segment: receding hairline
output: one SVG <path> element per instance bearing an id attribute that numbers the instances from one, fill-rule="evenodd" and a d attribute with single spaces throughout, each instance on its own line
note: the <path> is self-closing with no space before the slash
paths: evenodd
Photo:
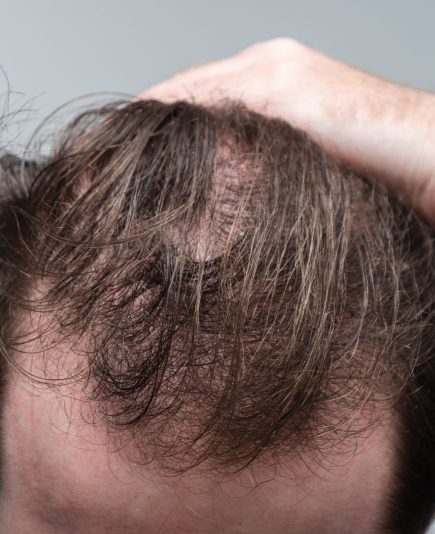
<path id="1" fill-rule="evenodd" d="M 329 160 L 327 158 L 323 160 L 322 161 L 326 164 L 327 164 Z M 122 117 L 122 113 L 120 116 Z M 279 127 L 278 130 L 279 132 Z M 323 159 L 323 156 L 322 157 Z"/>
<path id="2" fill-rule="evenodd" d="M 329 493 L 336 491 L 336 499 L 333 497 L 333 502 L 341 503 L 341 498 L 349 499 L 353 490 L 357 490 L 354 503 L 356 507 L 361 507 L 361 513 L 365 512 L 368 516 L 367 521 L 371 524 L 371 516 L 382 517 L 375 522 L 380 525 L 383 515 L 383 511 L 386 507 L 386 498 L 385 491 L 381 491 L 384 495 L 378 502 L 379 489 L 384 490 L 389 479 L 391 478 L 389 474 L 382 477 L 382 484 L 377 480 L 372 482 L 370 477 L 368 477 L 368 470 L 363 468 L 365 464 L 362 460 L 361 455 L 366 461 L 373 457 L 370 451 L 376 449 L 371 444 L 368 449 L 366 444 L 366 437 L 362 442 L 362 451 L 360 446 L 358 452 L 355 458 L 337 458 L 334 460 L 330 459 L 329 464 L 319 464 L 310 462 L 306 458 L 295 471 L 292 463 L 287 466 L 284 462 L 275 477 L 267 473 L 263 474 L 263 478 L 255 478 L 261 475 L 261 471 L 258 471 L 255 465 L 251 466 L 248 470 L 257 482 L 259 486 L 255 486 L 251 489 L 245 491 L 248 493 L 259 487 L 268 487 L 268 481 L 276 480 L 278 486 L 283 485 L 283 491 L 286 487 L 290 493 L 286 493 L 288 499 L 294 494 L 289 490 L 294 486 L 297 491 L 297 501 L 306 491 L 307 497 L 310 495 L 314 498 L 320 498 L 321 493 L 317 491 L 320 485 L 330 489 Z M 61 501 L 54 500 L 54 506 L 50 505 L 44 505 L 40 516 L 42 519 L 46 517 L 69 517 L 72 522 L 74 517 L 80 517 L 80 506 L 82 506 L 81 500 L 76 501 L 76 492 L 79 490 L 74 485 L 69 490 L 70 499 L 75 503 L 73 509 L 68 505 Z M 182 477 L 181 486 L 183 488 L 191 487 L 193 492 L 195 480 L 200 480 L 204 481 L 203 473 L 196 474 L 192 473 L 193 478 L 191 479 L 191 474 L 187 473 L 178 477 L 168 479 L 166 474 L 163 474 L 163 483 L 166 484 L 168 480 L 175 482 L 176 478 Z M 337 478 L 337 480 L 346 479 L 345 487 L 335 488 L 334 481 L 338 473 L 343 472 L 344 473 L 353 472 L 353 477 L 358 483 L 352 486 L 352 491 L 346 489 L 349 478 L 343 476 Z M 375 440 L 381 440 L 381 448 L 390 448 L 389 441 L 383 439 L 391 431 L 378 433 L 380 432 L 373 428 L 371 433 L 367 438 L 370 442 L 374 436 Z M 127 468 L 129 473 L 137 474 L 142 481 L 141 474 L 146 474 L 145 480 L 148 480 L 148 469 L 153 466 L 136 466 L 136 470 L 130 463 L 122 464 Z M 379 470 L 386 470 L 384 465 L 380 464 L 377 470 L 372 466 L 366 463 L 367 467 L 379 476 Z M 217 486 L 224 482 L 224 486 L 228 485 L 233 479 L 216 481 Z M 59 437 L 59 431 L 52 428 L 47 431 Z M 85 449 L 94 442 L 90 441 L 78 446 Z M 46 489 L 50 492 L 56 492 L 55 488 L 50 484 Z M 376 529 L 369 532 L 381 533 L 387 531 Z M 47 494 L 44 499 L 49 503 L 53 503 Z M 24 378 L 14 370 L 15 375 L 21 380 Z M 373 459 L 379 462 L 379 455 L 375 454 Z M 56 395 L 56 392 L 44 389 L 50 394 Z M 115 467 L 110 460 L 110 471 Z M 157 477 L 156 483 L 161 484 L 162 480 Z M 48 402 L 44 395 L 43 405 Z M 350 467 L 356 464 L 357 471 L 353 468 Z M 82 512 L 86 512 L 87 509 L 85 505 Z M 298 514 L 298 518 L 300 518 L 301 511 L 299 509 Z M 169 481 L 168 490 L 172 487 Z M 29 384 L 33 389 L 34 385 L 30 382 Z M 131 480 L 127 485 L 127 490 L 129 484 L 133 483 Z M 310 494 L 315 491 L 318 492 L 314 495 Z M 54 467 L 55 473 L 57 472 L 57 467 Z M 109 452 L 111 459 L 113 453 Z M 204 479 L 208 480 L 208 474 Z M 277 492 L 277 489 L 273 483 L 273 486 Z M 80 424 L 79 419 L 75 422 Z M 122 463 L 126 460 L 121 458 Z M 198 493 L 195 488 L 194 494 Z M 357 477 L 359 471 L 361 476 Z M 367 458 L 367 451 L 370 456 Z M 15 480 L 16 485 L 19 480 Z M 366 487 L 366 491 L 361 489 Z M 117 473 L 116 468 L 113 472 Z M 69 488 L 68 483 L 65 487 Z M 47 445 L 50 446 L 50 440 Z M 74 487 L 76 489 L 71 493 Z M 57 465 L 56 461 L 53 466 Z M 153 473 L 153 477 L 157 476 Z M 183 478 L 187 475 L 187 479 Z M 235 480 L 239 480 L 238 476 Z M 74 515 L 70 515 L 72 511 Z M 122 480 L 123 476 L 119 478 Z"/>

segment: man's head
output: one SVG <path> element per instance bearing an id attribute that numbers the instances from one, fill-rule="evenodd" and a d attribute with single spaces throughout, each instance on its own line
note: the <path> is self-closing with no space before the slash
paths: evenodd
<path id="1" fill-rule="evenodd" d="M 43 532 L 69 532 L 72 522 L 76 532 L 162 532 L 293 532 L 387 532 L 386 522 L 398 532 L 420 532 L 430 514 L 434 478 L 432 412 L 435 259 L 431 229 L 385 191 L 331 159 L 303 133 L 282 122 L 257 115 L 234 103 L 207 108 L 181 103 L 169 105 L 148 101 L 108 106 L 79 116 L 65 131 L 49 159 L 7 170 L 14 185 L 6 189 L 0 217 L 2 350 L 4 364 L 3 515 L 18 532 L 29 524 Z"/>

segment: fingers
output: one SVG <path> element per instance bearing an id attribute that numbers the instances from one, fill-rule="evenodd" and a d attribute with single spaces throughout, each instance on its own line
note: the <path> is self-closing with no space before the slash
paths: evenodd
<path id="1" fill-rule="evenodd" d="M 257 77 L 261 79 L 261 68 L 258 72 L 258 65 L 271 63 L 277 58 L 288 60 L 289 52 L 295 54 L 304 46 L 288 38 L 279 38 L 268 41 L 254 44 L 248 47 L 234 55 L 224 59 L 197 66 L 193 66 L 176 73 L 173 77 L 146 90 L 138 96 L 143 99 L 153 98 L 169 102 L 180 99 L 208 102 L 218 97 L 241 98 L 241 95 L 233 94 L 237 91 L 250 93 L 251 88 L 246 86 L 243 79 L 248 74 L 257 73 Z"/>
<path id="2" fill-rule="evenodd" d="M 176 74 L 171 78 L 152 87 L 141 93 L 138 98 L 143 99 L 148 99 L 153 98 L 166 102 L 170 102 L 181 99 L 190 101 L 205 102 L 224 96 L 228 88 L 228 82 L 241 70 L 242 66 L 239 62 L 231 58 L 222 60 L 195 67 L 188 68 Z"/>
<path id="3" fill-rule="evenodd" d="M 145 99 L 156 99 L 168 103 L 180 100 L 186 100 L 192 102 L 203 103 L 216 100 L 223 97 L 225 93 L 224 89 L 220 87 L 217 80 L 204 79 L 193 82 L 189 79 L 185 80 L 176 80 L 174 79 L 157 85 L 140 94 L 138 98 Z"/>

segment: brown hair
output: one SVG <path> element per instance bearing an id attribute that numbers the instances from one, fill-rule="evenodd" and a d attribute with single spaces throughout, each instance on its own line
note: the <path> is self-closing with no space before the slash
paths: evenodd
<path id="1" fill-rule="evenodd" d="M 366 414 L 373 425 L 382 415 L 381 405 L 400 415 L 404 434 L 419 432 L 406 442 L 406 451 L 421 451 L 429 465 L 414 477 L 433 497 L 434 463 L 433 400 L 427 396 L 432 383 L 435 296 L 433 234 L 428 225 L 379 186 L 330 157 L 304 133 L 279 120 L 268 119 L 231 101 L 208 108 L 182 102 L 137 101 L 115 103 L 82 113 L 60 134 L 49 158 L 8 170 L 16 184 L 4 198 L 0 209 L 1 313 L 1 344 L 5 362 L 13 363 L 12 350 L 23 350 L 23 334 L 14 319 L 20 309 L 39 313 L 38 337 L 68 342 L 82 363 L 73 378 L 82 380 L 84 391 L 114 439 L 132 438 L 144 461 L 157 460 L 162 468 L 180 472 L 205 463 L 214 471 L 239 470 L 251 462 L 307 451 L 323 451 L 367 428 L 367 417 L 355 418 L 355 414 Z M 405 532 L 419 532 L 431 513 L 431 504 L 408 500 L 420 515 Z M 406 520 L 401 516 L 394 528 L 404 528 Z"/>

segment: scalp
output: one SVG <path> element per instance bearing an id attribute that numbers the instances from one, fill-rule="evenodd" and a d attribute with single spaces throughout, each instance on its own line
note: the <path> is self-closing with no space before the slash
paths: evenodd
<path id="1" fill-rule="evenodd" d="M 181 472 L 206 462 L 215 469 L 240 469 L 253 461 L 312 450 L 325 452 L 382 419 L 379 406 L 392 408 L 409 384 L 418 363 L 428 357 L 432 307 L 429 295 L 434 295 L 432 237 L 426 225 L 383 190 L 330 157 L 302 132 L 281 121 L 264 118 L 233 102 L 207 108 L 181 102 L 173 104 L 145 101 L 115 104 L 83 114 L 67 127 L 50 157 L 35 174 L 26 193 L 4 206 L 3 216 L 16 238 L 13 248 L 8 244 L 8 263 L 15 268 L 7 289 L 7 300 L 40 315 L 36 334 L 42 339 L 68 344 L 81 364 L 74 375 L 117 447 L 132 440 L 141 461 L 158 460 L 163 467 Z M 11 321 L 3 327 L 9 349 L 19 346 L 22 333 Z"/>

